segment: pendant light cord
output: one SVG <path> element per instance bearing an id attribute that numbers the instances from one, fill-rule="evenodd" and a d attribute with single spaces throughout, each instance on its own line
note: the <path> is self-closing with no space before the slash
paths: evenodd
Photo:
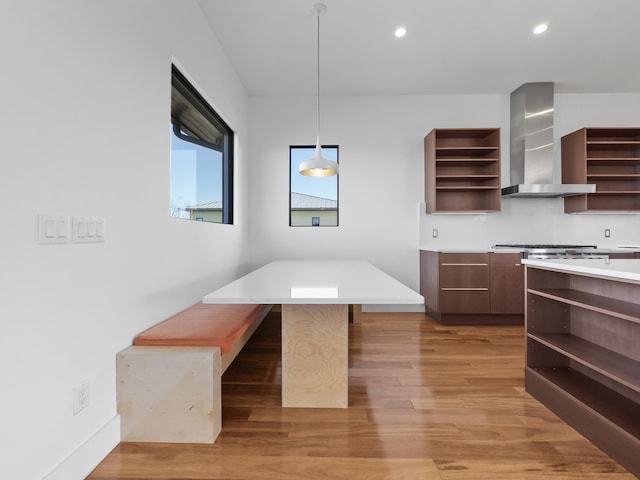
<path id="1" fill-rule="evenodd" d="M 317 13 L 317 137 L 319 141 L 320 135 L 320 13 Z"/>

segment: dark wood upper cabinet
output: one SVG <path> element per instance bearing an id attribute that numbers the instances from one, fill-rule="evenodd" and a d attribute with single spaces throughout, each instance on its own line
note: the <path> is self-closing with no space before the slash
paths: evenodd
<path id="1" fill-rule="evenodd" d="M 469 212 L 474 213 L 496 212 L 501 210 L 500 149 L 500 130 L 496 128 L 478 129 L 434 129 L 424 138 L 425 174 L 425 200 L 427 213 Z"/>
<path id="2" fill-rule="evenodd" d="M 565 213 L 594 212 L 640 212 L 640 128 L 628 128 L 583 128 L 561 138 L 562 160 L 562 183 L 588 183 L 596 185 L 596 193 L 565 197 Z"/>

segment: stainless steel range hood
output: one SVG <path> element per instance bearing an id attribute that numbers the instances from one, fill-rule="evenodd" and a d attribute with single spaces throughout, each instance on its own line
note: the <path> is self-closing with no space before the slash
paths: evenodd
<path id="1" fill-rule="evenodd" d="M 502 197 L 562 197 L 595 192 L 595 184 L 561 184 L 553 183 L 553 143 L 554 85 L 550 82 L 524 84 L 511 94 L 510 157 L 510 174 L 511 186 L 502 188 Z"/>

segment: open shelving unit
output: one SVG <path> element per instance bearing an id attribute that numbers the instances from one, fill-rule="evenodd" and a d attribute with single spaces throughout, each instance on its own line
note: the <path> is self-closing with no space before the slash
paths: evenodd
<path id="1" fill-rule="evenodd" d="M 596 192 L 582 195 L 565 198 L 565 213 L 592 212 L 640 212 L 640 128 L 622 127 L 624 128 L 584 128 L 562 137 L 562 173 L 563 183 L 585 183 L 596 184 Z"/>
<path id="2" fill-rule="evenodd" d="M 640 355 L 640 283 L 630 280 L 557 271 L 527 264 L 526 274 L 527 307 L 525 317 L 527 337 L 527 360 L 525 372 L 525 386 L 527 391 L 635 475 L 640 475 Z"/>
<path id="3" fill-rule="evenodd" d="M 427 213 L 480 213 L 500 211 L 501 207 L 500 160 L 500 130 L 495 128 L 487 129 L 434 129 L 424 138 L 425 170 L 425 197 Z"/>

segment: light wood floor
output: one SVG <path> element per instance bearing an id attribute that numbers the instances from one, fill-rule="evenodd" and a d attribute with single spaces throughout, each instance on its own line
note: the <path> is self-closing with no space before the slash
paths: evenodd
<path id="1" fill-rule="evenodd" d="M 88 478 L 93 479 L 223 479 L 326 480 L 429 479 L 440 480 L 601 479 L 606 480 L 635 478 L 530 396 L 523 389 L 524 339 L 523 327 L 444 327 L 422 314 L 375 314 L 364 314 L 364 323 L 350 325 L 349 409 L 284 409 L 280 407 L 280 342 L 279 317 L 267 319 L 223 377 L 223 430 L 215 445 L 146 444 L 120 443 Z"/>

